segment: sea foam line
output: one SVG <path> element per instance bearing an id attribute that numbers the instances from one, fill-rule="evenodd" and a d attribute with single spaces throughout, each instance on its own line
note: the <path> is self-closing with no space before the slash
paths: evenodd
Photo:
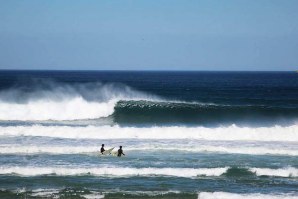
<path id="1" fill-rule="evenodd" d="M 275 155 L 294 156 L 298 156 L 298 149 L 275 149 L 263 147 L 242 147 L 216 146 L 211 146 L 187 147 L 182 145 L 182 146 L 171 147 L 167 146 L 161 146 L 145 147 L 141 146 L 131 147 L 126 147 L 125 151 L 149 151 L 153 153 L 156 151 L 173 151 L 178 152 L 201 153 L 207 152 L 214 153 L 222 153 L 237 154 L 260 155 Z M 56 155 L 63 154 L 88 154 L 99 153 L 99 146 L 75 146 L 77 147 L 71 146 L 34 146 L 30 145 L 18 146 L 13 145 L 11 146 L 0 146 L 0 154 L 58 154 Z"/>
<path id="2" fill-rule="evenodd" d="M 206 192 L 202 192 L 198 194 L 198 199 L 298 199 L 298 197 L 297 195 L 285 194 L 275 194 L 277 195 L 269 194 L 262 194 L 258 193 L 246 194 L 242 194 L 223 192 L 212 192 L 214 193 Z"/>
<path id="3" fill-rule="evenodd" d="M 168 176 L 189 178 L 193 178 L 199 176 L 220 176 L 224 174 L 229 172 L 230 167 L 212 168 L 133 168 L 125 167 L 121 168 L 117 167 L 87 168 L 79 168 L 57 167 L 0 167 L 0 175 L 7 175 L 30 176 L 50 175 L 67 176 L 80 176 L 84 175 L 99 176 L 115 177 L 134 176 Z M 273 169 L 267 168 L 247 168 L 247 170 L 253 173 L 258 176 L 288 177 L 298 177 L 298 168 L 288 167 L 286 168 Z"/>
<path id="4" fill-rule="evenodd" d="M 51 137 L 77 139 L 184 139 L 207 140 L 217 140 L 230 141 L 234 140 L 249 141 L 279 141 L 298 142 L 298 125 L 287 126 L 285 127 L 280 126 L 268 127 L 260 127 L 256 128 L 248 127 L 239 127 L 235 125 L 224 127 L 211 128 L 201 127 L 184 127 L 180 126 L 164 127 L 152 127 L 144 128 L 112 126 L 93 126 L 81 127 L 59 126 L 50 126 L 35 125 L 31 126 L 18 126 L 0 127 L 0 136 L 34 136 Z"/>
<path id="5" fill-rule="evenodd" d="M 30 176 L 48 175 L 69 176 L 87 175 L 100 176 L 110 176 L 114 177 L 133 176 L 168 176 L 183 177 L 187 178 L 199 176 L 220 176 L 228 170 L 228 167 L 220 168 L 202 168 L 198 169 L 190 168 L 127 168 L 129 167 L 121 168 L 106 168 L 108 167 L 100 168 L 73 168 L 51 167 L 0 167 L 0 175 L 7 175 Z"/>

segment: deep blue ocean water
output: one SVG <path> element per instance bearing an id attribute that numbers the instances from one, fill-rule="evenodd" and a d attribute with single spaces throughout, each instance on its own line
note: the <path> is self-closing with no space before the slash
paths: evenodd
<path id="1" fill-rule="evenodd" d="M 298 198 L 298 73 L 292 72 L 217 72 L 97 71 L 0 71 L 0 198 L 233 198 Z M 126 156 L 120 158 L 113 156 L 102 156 L 99 152 L 101 144 L 105 144 L 106 149 L 115 147 L 114 152 L 122 144 Z"/>

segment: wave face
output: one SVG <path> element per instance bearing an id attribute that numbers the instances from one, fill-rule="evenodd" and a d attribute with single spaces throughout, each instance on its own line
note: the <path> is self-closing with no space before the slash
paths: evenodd
<path id="1" fill-rule="evenodd" d="M 166 102 L 158 101 L 128 101 L 120 100 L 115 107 L 115 111 L 113 115 L 116 122 L 122 124 L 171 124 L 175 123 L 186 124 L 197 124 L 201 125 L 208 124 L 229 124 L 233 123 L 244 124 L 253 124 L 261 122 L 265 123 L 275 122 L 286 123 L 297 121 L 298 117 L 298 108 L 289 108 L 276 106 L 254 105 L 233 105 L 213 104 L 178 102 L 164 101 Z"/>

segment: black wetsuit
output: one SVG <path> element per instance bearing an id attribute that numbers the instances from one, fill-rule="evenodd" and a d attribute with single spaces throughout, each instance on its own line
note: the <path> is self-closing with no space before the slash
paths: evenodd
<path id="1" fill-rule="evenodd" d="M 124 154 L 122 149 L 119 149 L 118 151 L 118 155 L 116 156 L 121 157 L 121 155 L 126 155 Z"/>
<path id="2" fill-rule="evenodd" d="M 106 150 L 102 147 L 100 151 L 102 152 L 100 153 L 102 153 Z"/>

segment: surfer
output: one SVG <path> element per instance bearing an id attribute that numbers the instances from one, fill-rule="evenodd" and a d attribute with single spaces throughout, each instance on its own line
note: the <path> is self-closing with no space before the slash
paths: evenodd
<path id="1" fill-rule="evenodd" d="M 120 146 L 119 150 L 118 148 L 118 152 L 117 156 L 120 157 L 122 156 L 120 155 L 124 155 L 125 156 L 124 152 L 123 154 L 122 146 Z"/>
<path id="2" fill-rule="evenodd" d="M 104 150 L 105 152 L 104 145 L 103 143 L 102 146 L 100 150 L 100 151 L 103 155 Z"/>

